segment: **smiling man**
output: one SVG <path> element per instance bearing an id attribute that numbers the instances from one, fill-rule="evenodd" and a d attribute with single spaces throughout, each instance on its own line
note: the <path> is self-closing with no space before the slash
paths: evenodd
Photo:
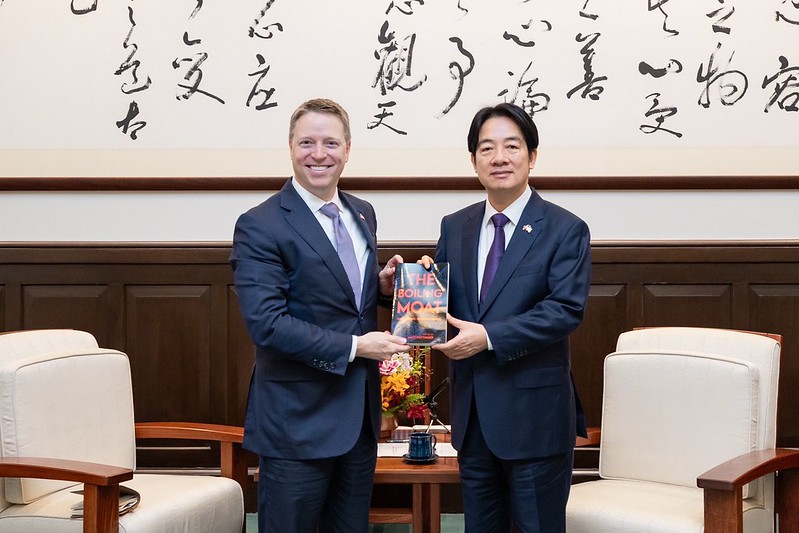
<path id="1" fill-rule="evenodd" d="M 244 447 L 260 455 L 258 532 L 301 533 L 315 532 L 366 533 L 381 416 L 379 361 L 409 349 L 403 338 L 376 331 L 378 293 L 388 297 L 393 293 L 394 273 L 399 256 L 393 257 L 381 272 L 376 259 L 376 217 L 372 205 L 338 189 L 337 185 L 350 153 L 351 139 L 348 115 L 340 105 L 327 99 L 313 99 L 299 106 L 290 117 L 289 145 L 294 175 L 279 192 L 239 217 L 236 224 L 230 260 L 240 307 L 256 350 L 246 412 Z"/>
<path id="2" fill-rule="evenodd" d="M 571 213 L 543 199 L 529 186 L 529 175 L 537 159 L 538 135 L 536 126 L 523 109 L 509 103 L 481 109 L 473 119 L 467 138 L 472 163 L 488 199 L 443 218 L 435 262 L 450 262 L 449 323 L 458 333 L 444 344 L 432 346 L 450 358 L 452 443 L 458 450 L 467 533 L 508 533 L 513 523 L 519 533 L 555 533 L 565 531 L 565 508 L 570 488 L 575 434 L 586 432 L 582 412 L 570 373 L 569 335 L 582 320 L 590 282 L 590 238 L 587 224 Z"/>

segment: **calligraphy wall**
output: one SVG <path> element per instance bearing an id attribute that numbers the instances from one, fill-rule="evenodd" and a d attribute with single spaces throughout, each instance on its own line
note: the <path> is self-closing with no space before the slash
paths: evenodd
<path id="1" fill-rule="evenodd" d="M 543 0 L 384 0 L 358 1 L 238 0 L 234 2 L 191 0 L 0 0 L 0 162 L 3 175 L 286 175 L 290 169 L 285 151 L 288 115 L 303 99 L 319 96 L 333 97 L 350 110 L 355 141 L 350 175 L 470 175 L 464 140 L 470 118 L 480 106 L 508 100 L 522 105 L 536 118 L 543 140 L 538 172 L 552 175 L 617 174 L 795 174 L 799 115 L 799 4 L 788 0 L 698 0 L 691 2 L 612 0 L 547 1 Z"/>

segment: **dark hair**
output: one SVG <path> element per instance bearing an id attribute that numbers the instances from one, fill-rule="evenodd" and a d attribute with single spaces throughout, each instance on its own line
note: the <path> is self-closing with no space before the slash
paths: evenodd
<path id="1" fill-rule="evenodd" d="M 310 112 L 323 113 L 330 114 L 339 118 L 343 124 L 345 137 L 345 142 L 349 143 L 351 139 L 351 134 L 349 117 L 347 113 L 341 105 L 329 99 L 317 98 L 305 102 L 298 107 L 293 113 L 290 119 L 289 132 L 289 141 L 292 138 L 297 121 L 304 115 Z"/>
<path id="2" fill-rule="evenodd" d="M 475 115 L 471 123 L 467 138 L 467 144 L 469 152 L 474 156 L 476 153 L 479 140 L 479 133 L 482 126 L 488 119 L 496 117 L 505 117 L 510 119 L 518 126 L 522 133 L 529 152 L 531 153 L 537 149 L 539 141 L 537 128 L 532 119 L 522 108 L 514 104 L 506 103 L 502 103 L 491 107 L 485 107 L 479 110 Z"/>

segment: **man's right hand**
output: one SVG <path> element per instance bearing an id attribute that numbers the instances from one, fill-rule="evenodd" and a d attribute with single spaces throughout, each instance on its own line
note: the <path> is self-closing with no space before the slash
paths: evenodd
<path id="1" fill-rule="evenodd" d="M 372 359 L 380 361 L 389 359 L 393 354 L 401 352 L 408 352 L 411 346 L 407 344 L 405 338 L 392 335 L 388 331 L 383 332 L 375 331 L 357 337 L 357 343 L 355 356 Z"/>

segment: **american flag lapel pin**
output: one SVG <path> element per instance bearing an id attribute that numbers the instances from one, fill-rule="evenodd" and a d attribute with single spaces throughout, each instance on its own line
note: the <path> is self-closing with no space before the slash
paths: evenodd
<path id="1" fill-rule="evenodd" d="M 532 232 L 532 226 L 528 224 L 527 224 L 522 227 L 522 230 L 529 234 L 530 233 Z"/>

